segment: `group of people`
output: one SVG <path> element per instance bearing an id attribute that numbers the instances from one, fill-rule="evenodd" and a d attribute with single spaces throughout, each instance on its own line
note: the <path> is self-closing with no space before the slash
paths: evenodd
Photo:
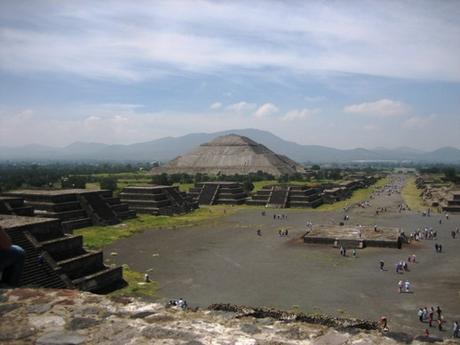
<path id="1" fill-rule="evenodd" d="M 398 292 L 401 293 L 411 293 L 411 283 L 407 280 L 403 282 L 401 279 L 398 283 Z"/>

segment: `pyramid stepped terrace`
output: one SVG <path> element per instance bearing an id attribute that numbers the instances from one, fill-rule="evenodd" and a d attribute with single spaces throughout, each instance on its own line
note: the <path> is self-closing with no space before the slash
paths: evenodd
<path id="1" fill-rule="evenodd" d="M 298 185 L 269 185 L 264 187 L 253 195 L 252 198 L 247 201 L 247 204 L 252 205 L 281 208 L 296 207 L 316 207 L 322 204 L 323 202 L 321 194 L 321 189 Z"/>
<path id="2" fill-rule="evenodd" d="M 64 231 L 69 232 L 75 229 L 93 225 L 101 225 L 116 224 L 125 219 L 135 217 L 135 212 L 129 209 L 127 204 L 121 203 L 119 198 L 114 198 L 111 191 L 107 190 L 90 191 L 83 189 L 65 189 L 61 190 L 23 190 L 13 191 L 2 193 L 7 197 L 13 197 L 25 199 L 24 205 L 34 208 L 34 215 L 47 218 L 56 218 L 61 220 Z"/>
<path id="3" fill-rule="evenodd" d="M 179 173 L 194 174 L 200 173 L 211 175 L 236 175 L 234 174 L 246 175 L 250 173 L 264 172 L 274 176 L 291 175 L 304 172 L 304 167 L 285 156 L 276 154 L 266 147 L 246 137 L 232 134 L 219 137 L 208 143 L 202 144 L 197 148 L 185 154 L 174 159 L 163 166 L 156 167 L 151 170 L 152 174 L 156 175 L 164 173 L 171 174 Z"/>
<path id="4" fill-rule="evenodd" d="M 191 196 L 186 195 L 186 193 L 180 192 L 176 186 L 168 186 L 156 185 L 158 186 L 144 187 L 137 186 L 135 187 L 125 187 L 120 194 L 121 201 L 129 206 L 130 209 L 140 213 L 145 213 L 155 215 L 170 215 L 187 213 L 198 207 L 198 203 L 194 201 Z"/>
<path id="5" fill-rule="evenodd" d="M 456 191 L 452 192 L 452 197 L 451 199 L 447 201 L 447 206 L 445 206 L 443 207 L 443 211 L 448 212 L 460 213 L 460 191 Z"/>
<path id="6" fill-rule="evenodd" d="M 0 196 L 0 214 L 5 214 L 23 216 L 33 216 L 34 212 L 33 207 L 24 205 L 24 200 L 22 197 L 6 196 Z"/>
<path id="7" fill-rule="evenodd" d="M 248 196 L 246 192 L 245 192 L 241 183 L 221 181 L 219 182 L 204 182 L 198 183 L 192 188 L 191 188 L 189 193 L 193 198 L 196 201 L 201 205 L 228 204 L 236 205 L 237 204 L 243 204 L 246 200 Z"/>
<path id="8" fill-rule="evenodd" d="M 75 236 L 64 233 L 59 219 L 5 215 L 0 215 L 0 225 L 10 237 L 13 243 L 22 247 L 25 251 L 25 264 L 20 286 L 59 288 L 76 288 L 87 291 L 98 292 L 110 291 L 122 284 L 122 267 L 106 267 L 103 262 L 103 256 L 102 251 L 86 251 L 83 247 L 82 236 Z"/>

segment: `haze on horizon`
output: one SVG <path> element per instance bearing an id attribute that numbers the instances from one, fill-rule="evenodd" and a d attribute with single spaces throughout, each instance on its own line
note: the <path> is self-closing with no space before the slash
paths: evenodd
<path id="1" fill-rule="evenodd" d="M 33 1 L 0 2 L 0 146 L 14 146 L 33 144 L 64 146 L 76 141 L 126 144 L 197 132 L 212 132 L 240 128 L 256 128 L 269 131 L 287 140 L 339 148 L 409 147 L 430 150 L 445 146 L 460 147 L 460 1 L 328 1 L 287 1 L 222 2 L 218 1 L 110 1 L 106 2 L 37 0 Z"/>

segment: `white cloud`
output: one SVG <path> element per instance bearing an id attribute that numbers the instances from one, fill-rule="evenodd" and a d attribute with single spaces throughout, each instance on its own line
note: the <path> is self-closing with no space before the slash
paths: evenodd
<path id="1" fill-rule="evenodd" d="M 229 111 L 238 113 L 242 113 L 254 110 L 257 106 L 258 105 L 254 103 L 250 103 L 243 101 L 236 103 L 230 105 L 226 107 L 226 110 Z"/>
<path id="2" fill-rule="evenodd" d="M 217 110 L 221 108 L 222 108 L 222 103 L 220 102 L 215 102 L 211 104 L 209 108 L 212 110 Z"/>
<path id="3" fill-rule="evenodd" d="M 293 109 L 289 111 L 283 116 L 282 115 L 281 120 L 286 121 L 290 121 L 301 120 L 311 116 L 319 112 L 319 109 L 312 109 L 304 108 L 302 109 Z"/>
<path id="4" fill-rule="evenodd" d="M 300 2 L 267 2 L 261 7 L 248 2 L 180 1 L 134 2 L 112 1 L 109 6 L 83 0 L 64 4 L 51 1 L 39 1 L 33 5 L 25 5 L 20 2 L 6 1 L 0 3 L 0 42 L 2 49 L 0 56 L 0 69 L 17 73 L 45 72 L 54 74 L 69 73 L 92 79 L 112 79 L 133 82 L 179 72 L 215 72 L 237 67 L 243 70 L 270 67 L 291 71 L 314 72 L 331 71 L 403 78 L 460 81 L 460 65 L 457 60 L 460 55 L 460 23 L 458 19 L 459 6 L 457 2 L 419 2 L 415 5 L 410 2 L 375 2 L 338 3 L 333 6 L 320 1 Z"/>
<path id="5" fill-rule="evenodd" d="M 429 115 L 431 116 L 426 117 L 416 116 L 412 116 L 410 117 L 401 124 L 402 128 L 411 129 L 417 129 L 424 128 L 432 124 L 432 122 L 436 119 L 436 115 L 434 114 Z"/>
<path id="6" fill-rule="evenodd" d="M 270 103 L 265 103 L 258 108 L 254 115 L 255 117 L 260 118 L 266 117 L 274 114 L 278 112 L 279 110 L 274 104 Z"/>
<path id="7" fill-rule="evenodd" d="M 404 103 L 388 99 L 383 99 L 373 102 L 369 102 L 358 104 L 349 105 L 344 107 L 343 112 L 348 113 L 362 115 L 366 115 L 380 117 L 388 117 L 397 116 L 401 115 L 406 114 L 410 111 L 410 107 Z"/>

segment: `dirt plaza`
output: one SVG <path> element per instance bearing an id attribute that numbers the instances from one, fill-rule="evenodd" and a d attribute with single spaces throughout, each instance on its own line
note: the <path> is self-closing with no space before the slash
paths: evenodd
<path id="1" fill-rule="evenodd" d="M 391 331 L 420 335 L 429 324 L 418 321 L 417 308 L 441 306 L 446 322 L 442 333 L 434 327 L 429 331 L 434 335 L 448 338 L 453 320 L 460 320 L 460 236 L 453 240 L 450 232 L 460 226 L 460 215 L 450 215 L 448 220 L 443 214 L 433 214 L 430 218 L 414 212 L 398 209 L 403 202 L 397 190 L 402 186 L 394 186 L 393 190 L 376 194 L 367 207 L 353 206 L 347 212 L 349 218 L 344 225 L 353 226 L 359 225 L 398 228 L 407 235 L 419 229 L 432 228 L 438 232 L 437 240 L 422 240 L 403 245 L 402 249 L 369 247 L 356 250 L 356 258 L 349 252 L 346 257 L 341 256 L 338 249 L 330 245 L 303 243 L 307 224 L 336 226 L 344 220 L 345 210 L 326 212 L 296 209 L 266 209 L 255 207 L 246 207 L 236 213 L 213 222 L 195 227 L 146 231 L 126 239 L 120 240 L 105 248 L 107 258 L 111 252 L 117 252 L 117 256 L 110 257 L 110 261 L 117 264 L 126 264 L 134 270 L 149 273 L 151 279 L 159 282 L 160 287 L 155 297 L 162 300 L 182 297 L 192 306 L 204 307 L 213 303 L 229 303 L 326 313 L 339 316 L 350 316 L 375 320 L 386 315 Z M 409 270 L 401 274 L 395 273 L 395 264 L 414 254 L 417 258 L 417 263 L 409 263 Z M 399 280 L 411 281 L 412 293 L 398 293 Z M 435 242 L 443 245 L 442 254 L 434 250 Z M 279 236 L 279 230 L 288 230 L 288 236 Z M 379 263 L 382 259 L 385 263 L 385 270 L 380 270 Z M 376 215 L 376 208 L 387 210 Z"/>

